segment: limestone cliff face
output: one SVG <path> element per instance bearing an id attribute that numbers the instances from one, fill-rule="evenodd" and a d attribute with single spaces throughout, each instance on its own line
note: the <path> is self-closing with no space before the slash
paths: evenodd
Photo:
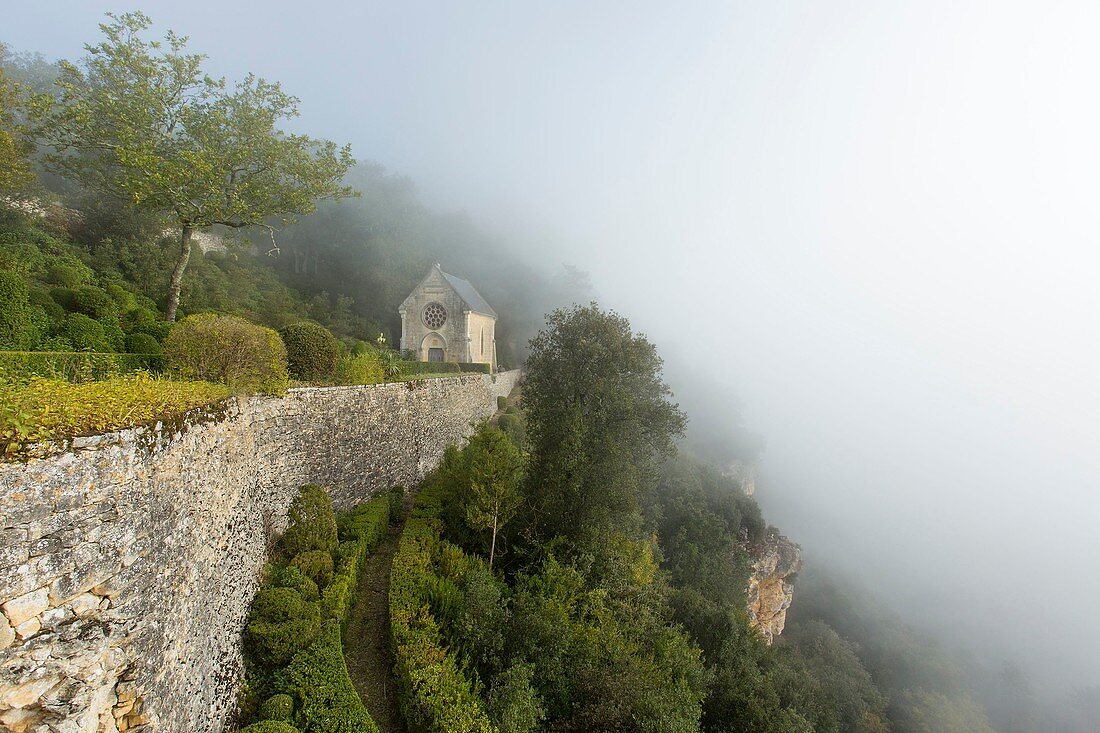
<path id="1" fill-rule="evenodd" d="M 781 634 L 785 625 L 786 613 L 793 600 L 793 576 L 801 569 L 802 559 L 800 547 L 781 534 L 774 528 L 769 528 L 761 544 L 744 546 L 752 561 L 747 594 L 747 602 L 750 625 L 758 631 L 768 644 L 772 643 L 775 637 Z"/>

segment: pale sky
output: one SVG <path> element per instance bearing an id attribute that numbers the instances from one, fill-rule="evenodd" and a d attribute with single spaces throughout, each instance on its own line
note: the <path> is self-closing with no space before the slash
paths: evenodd
<path id="1" fill-rule="evenodd" d="M 848 563 L 914 620 L 975 640 L 988 638 L 1056 683 L 1100 684 L 1095 650 L 1100 649 L 1100 496 L 1098 219 L 1100 195 L 1100 4 L 1087 2 L 591 2 L 192 2 L 144 2 L 158 24 L 190 35 L 216 71 L 235 78 L 249 71 L 277 80 L 303 100 L 301 130 L 353 144 L 355 153 L 412 176 L 435 207 L 468 210 L 483 228 L 503 235 L 548 267 L 566 260 L 590 271 L 598 292 L 655 340 L 671 360 L 726 380 L 745 403 L 744 420 L 767 440 L 758 495 L 770 518 L 812 552 Z M 129 8 L 94 2 L 23 2 L 6 9 L 0 40 L 52 56 L 76 57 L 104 10 Z"/>

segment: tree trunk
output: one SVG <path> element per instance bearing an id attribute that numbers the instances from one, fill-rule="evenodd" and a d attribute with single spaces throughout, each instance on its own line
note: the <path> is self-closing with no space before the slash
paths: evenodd
<path id="1" fill-rule="evenodd" d="M 491 550 L 490 548 L 489 566 L 490 570 L 492 569 L 495 552 L 495 545 L 497 533 L 497 518 L 494 514 L 492 530 Z"/>
<path id="2" fill-rule="evenodd" d="M 175 320 L 179 302 L 182 279 L 188 263 L 191 251 L 192 229 L 190 225 L 184 225 L 181 230 L 181 251 L 171 277 L 166 316 L 167 321 L 171 322 Z"/>

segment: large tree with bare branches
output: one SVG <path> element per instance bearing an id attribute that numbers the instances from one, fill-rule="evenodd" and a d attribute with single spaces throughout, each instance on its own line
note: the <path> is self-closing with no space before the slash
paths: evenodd
<path id="1" fill-rule="evenodd" d="M 167 320 L 175 320 L 181 284 L 191 252 L 192 234 L 197 230 L 217 225 L 234 228 L 263 227 L 314 211 L 318 199 L 343 197 L 354 193 L 341 182 L 353 162 L 349 147 L 279 130 L 279 122 L 298 116 L 298 99 L 283 92 L 279 85 L 251 75 L 232 86 L 203 72 L 204 55 L 186 52 L 187 38 L 168 31 L 162 41 L 145 38 L 152 21 L 142 13 L 111 15 L 100 27 L 105 37 L 99 44 L 86 46 L 88 55 L 79 65 L 62 62 L 56 98 L 44 95 L 35 102 L 38 134 L 51 149 L 46 159 L 48 167 L 90 188 L 125 198 L 139 208 L 161 214 L 179 231 L 180 251 L 170 281 L 166 312 Z"/>

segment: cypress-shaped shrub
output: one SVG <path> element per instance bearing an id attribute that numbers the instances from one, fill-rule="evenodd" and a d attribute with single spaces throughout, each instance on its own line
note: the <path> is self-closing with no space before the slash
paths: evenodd
<path id="1" fill-rule="evenodd" d="M 319 550 L 329 553 L 333 552 L 338 544 L 337 526 L 331 501 L 324 489 L 316 484 L 309 484 L 302 487 L 292 502 L 288 514 L 288 526 L 281 540 L 282 548 L 287 556 L 292 557 L 313 550 Z"/>
<path id="2" fill-rule="evenodd" d="M 279 333 L 286 347 L 289 371 L 293 378 L 305 381 L 322 381 L 334 379 L 342 349 L 341 344 L 331 332 L 319 324 L 307 320 L 284 327 Z"/>
<path id="3" fill-rule="evenodd" d="M 235 391 L 279 393 L 285 390 L 287 383 L 287 357 L 283 342 L 275 331 L 238 317 L 205 313 L 189 316 L 175 326 L 164 342 L 164 352 L 168 369 L 184 378 L 224 383 Z"/>

